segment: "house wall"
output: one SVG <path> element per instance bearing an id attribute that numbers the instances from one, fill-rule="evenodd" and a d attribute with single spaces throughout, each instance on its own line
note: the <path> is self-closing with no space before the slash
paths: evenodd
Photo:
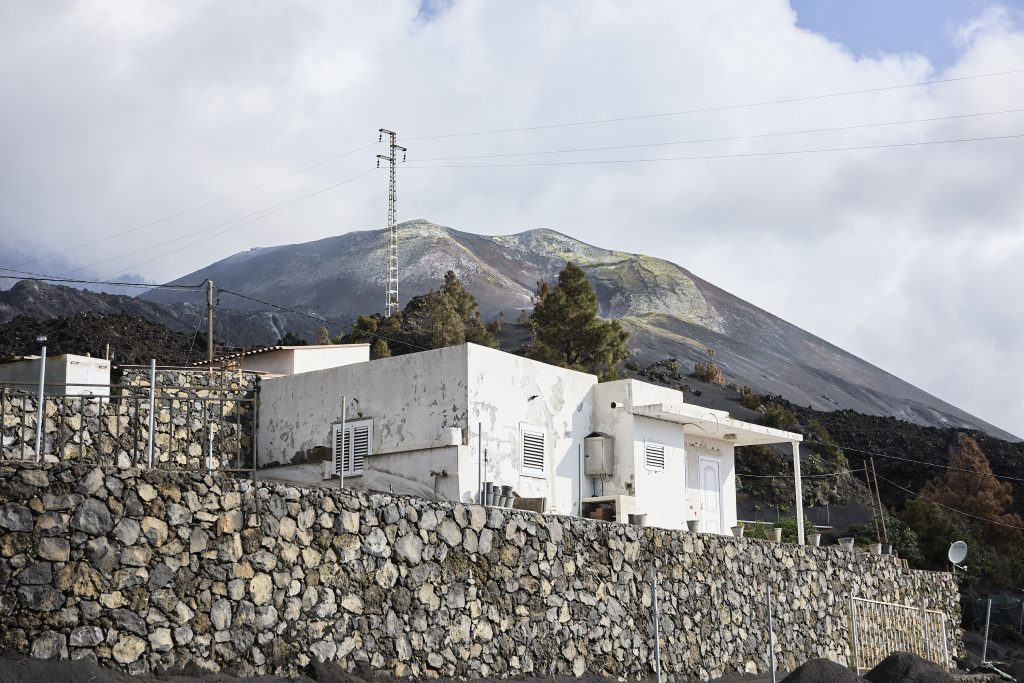
<path id="1" fill-rule="evenodd" d="M 372 449 L 366 467 L 374 468 L 379 454 L 422 451 L 451 445 L 450 429 L 466 430 L 467 424 L 467 346 L 459 346 L 377 360 L 265 380 L 261 384 L 258 436 L 259 462 L 261 466 L 305 461 L 313 452 L 330 453 L 331 425 L 342 420 L 342 396 L 347 399 L 346 420 L 373 419 Z M 424 483 L 434 485 L 429 478 Z"/>
<path id="2" fill-rule="evenodd" d="M 459 464 L 471 457 L 468 446 L 450 446 L 384 454 L 372 455 L 367 464 L 375 471 L 382 472 L 418 482 L 432 488 L 434 499 L 447 500 L 459 500 L 461 494 L 459 470 Z"/>
<path id="3" fill-rule="evenodd" d="M 351 345 L 337 345 L 299 348 L 293 350 L 293 373 L 301 373 L 370 361 L 370 348 L 368 344 L 353 344 Z"/>
<path id="4" fill-rule="evenodd" d="M 247 371 L 261 372 L 273 375 L 291 375 L 295 373 L 295 354 L 290 350 L 277 350 L 257 354 L 250 356 L 244 356 L 240 359 L 242 368 Z"/>
<path id="5" fill-rule="evenodd" d="M 468 345 L 468 417 L 472 455 L 464 461 L 460 477 L 462 483 L 460 501 L 469 502 L 476 501 L 480 478 L 476 436 L 479 429 L 482 447 L 487 450 L 487 479 L 499 485 L 511 485 L 521 497 L 547 497 L 549 509 L 565 514 L 578 514 L 581 482 L 581 458 L 583 439 L 592 431 L 593 391 L 597 383 L 596 376 L 557 367 L 476 345 Z M 523 475 L 521 469 L 521 427 L 524 423 L 540 428 L 546 433 L 548 470 L 546 478 Z M 583 496 L 591 495 L 584 489 Z"/>

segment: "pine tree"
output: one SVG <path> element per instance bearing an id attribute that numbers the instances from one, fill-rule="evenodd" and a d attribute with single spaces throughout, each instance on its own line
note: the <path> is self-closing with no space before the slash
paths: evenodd
<path id="1" fill-rule="evenodd" d="M 382 338 L 378 338 L 374 343 L 371 349 L 373 358 L 378 359 L 391 357 L 391 350 L 386 340 Z"/>
<path id="2" fill-rule="evenodd" d="M 332 344 L 331 338 L 326 326 L 321 326 L 319 330 L 316 345 L 328 345 Z"/>
<path id="3" fill-rule="evenodd" d="M 995 546 L 1004 547 L 1019 544 L 1023 541 L 1021 532 L 1013 527 L 1024 527 L 1024 521 L 1019 514 L 1011 512 L 1013 504 L 1013 486 L 1008 482 L 1001 482 L 993 476 L 989 461 L 975 440 L 966 434 L 958 433 L 952 443 L 948 469 L 944 477 L 938 477 L 928 482 L 920 491 L 920 498 L 971 515 L 973 519 L 968 523 L 976 537 L 984 539 Z"/>
<path id="4" fill-rule="evenodd" d="M 603 379 L 618 377 L 618 365 L 627 357 L 626 343 L 628 334 L 618 321 L 604 321 L 598 318 L 597 296 L 581 268 L 570 261 L 559 274 L 557 286 L 552 287 L 546 282 L 538 283 L 531 322 L 534 332 L 534 339 L 527 353 L 529 357 L 563 367 L 597 374 Z"/>

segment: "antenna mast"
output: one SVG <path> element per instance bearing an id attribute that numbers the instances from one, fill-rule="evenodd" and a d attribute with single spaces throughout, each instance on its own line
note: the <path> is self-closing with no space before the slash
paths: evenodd
<path id="1" fill-rule="evenodd" d="M 383 128 L 379 130 L 379 141 L 382 141 L 384 135 L 389 135 L 389 155 L 377 154 L 377 160 L 378 169 L 382 160 L 389 162 L 388 236 L 388 255 L 385 315 L 389 317 L 399 309 L 397 247 L 398 243 L 396 213 L 396 173 L 397 151 L 403 152 L 403 162 L 408 148 L 397 145 L 395 132 Z"/>

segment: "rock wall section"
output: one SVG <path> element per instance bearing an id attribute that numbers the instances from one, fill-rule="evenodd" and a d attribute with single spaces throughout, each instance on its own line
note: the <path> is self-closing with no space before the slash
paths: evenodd
<path id="1" fill-rule="evenodd" d="M 771 584 L 781 667 L 821 655 L 845 663 L 849 651 L 848 592 L 915 606 L 922 599 L 959 621 L 958 591 L 947 574 L 900 570 L 890 559 L 856 552 L 778 544 L 336 489 L 303 490 L 208 473 L 178 473 L 70 463 L 36 465 L 0 462 L 0 651 L 44 657 L 90 658 L 132 673 L 192 661 L 244 673 L 291 673 L 313 660 L 335 660 L 350 670 L 365 665 L 400 677 L 546 675 L 595 673 L 632 678 L 653 676 L 650 569 L 656 567 L 661 609 L 663 667 L 669 679 L 767 669 L 765 588 Z"/>
<path id="2" fill-rule="evenodd" d="M 161 467 L 203 469 L 212 433 L 214 453 L 223 454 L 221 466 L 236 468 L 238 463 L 252 463 L 255 444 L 256 396 L 257 377 L 252 373 L 210 372 L 202 370 L 158 370 L 156 412 L 154 423 L 154 462 Z M 69 460 L 94 461 L 99 457 L 124 467 L 147 461 L 149 432 L 149 369 L 122 370 L 120 383 L 111 386 L 109 398 L 46 396 L 41 448 L 45 461 Z M 0 386 L 0 458 L 34 460 L 38 402 L 37 393 Z"/>

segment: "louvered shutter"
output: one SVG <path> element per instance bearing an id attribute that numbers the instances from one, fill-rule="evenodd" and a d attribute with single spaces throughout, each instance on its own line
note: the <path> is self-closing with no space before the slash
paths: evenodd
<path id="1" fill-rule="evenodd" d="M 369 455 L 370 443 L 370 425 L 354 425 L 350 430 L 352 446 L 349 452 L 351 453 L 351 471 L 354 473 L 362 473 L 365 469 L 367 456 Z"/>
<path id="2" fill-rule="evenodd" d="M 666 465 L 665 456 L 665 449 L 664 445 L 647 442 L 645 444 L 645 468 L 652 470 L 664 470 Z"/>
<path id="3" fill-rule="evenodd" d="M 546 476 L 547 471 L 546 442 L 546 434 L 541 430 L 524 426 L 522 430 L 522 474 L 537 476 Z"/>
<path id="4" fill-rule="evenodd" d="M 353 476 L 361 474 L 365 471 L 367 458 L 370 454 L 370 450 L 372 439 L 372 420 L 366 420 L 342 425 L 333 425 L 332 454 L 334 470 L 336 474 L 346 476 Z"/>

